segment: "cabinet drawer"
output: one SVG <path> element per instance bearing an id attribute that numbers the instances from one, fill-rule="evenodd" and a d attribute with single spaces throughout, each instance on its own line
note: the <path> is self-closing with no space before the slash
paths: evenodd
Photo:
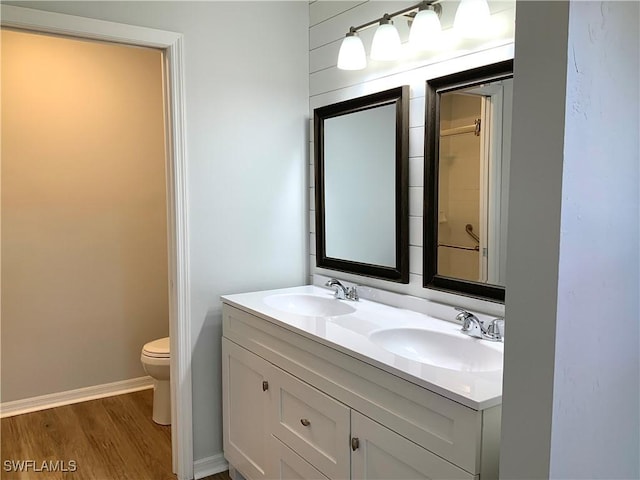
<path id="1" fill-rule="evenodd" d="M 346 406 L 282 370 L 277 369 L 277 381 L 273 384 L 277 388 L 272 394 L 272 412 L 270 416 L 273 422 L 271 430 L 276 437 L 325 475 L 333 479 L 349 478 L 350 462 L 349 455 L 350 409 Z"/>
<path id="2" fill-rule="evenodd" d="M 328 478 L 322 474 L 316 469 L 292 450 L 276 438 L 272 437 L 274 446 L 273 464 L 271 468 L 271 478 L 277 480 L 328 480 Z"/>

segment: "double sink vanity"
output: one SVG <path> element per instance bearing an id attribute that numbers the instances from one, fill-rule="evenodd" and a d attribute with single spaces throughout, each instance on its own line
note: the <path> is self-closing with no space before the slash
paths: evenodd
<path id="1" fill-rule="evenodd" d="M 366 287 L 359 290 L 333 279 L 317 283 L 337 290 L 312 286 L 223 296 L 223 451 L 237 480 L 292 479 L 498 479 L 499 460 L 504 320 L 488 318 L 438 303 Z M 421 222 L 415 222 L 411 249 L 409 237 L 409 133 L 410 87 L 406 85 L 316 108 L 313 121 L 314 146 L 315 248 L 311 253 L 314 279 L 338 271 L 356 282 L 410 284 L 410 274 L 421 275 L 427 298 L 437 298 L 433 290 L 501 303 L 505 298 L 506 232 L 513 62 L 509 60 L 425 81 L 423 210 Z M 415 239 L 416 224 L 422 227 L 422 243 Z"/>
<path id="2" fill-rule="evenodd" d="M 460 315 L 454 308 L 433 303 L 432 315 L 362 299 L 355 301 L 335 299 L 334 291 L 312 285 L 294 288 L 223 296 L 223 407 L 224 453 L 232 468 L 248 479 L 407 479 L 430 478 L 455 479 L 492 479 L 498 477 L 503 344 L 473 337 L 461 332 Z"/>

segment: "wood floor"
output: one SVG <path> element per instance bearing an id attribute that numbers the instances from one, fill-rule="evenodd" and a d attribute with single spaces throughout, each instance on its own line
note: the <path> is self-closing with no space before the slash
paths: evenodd
<path id="1" fill-rule="evenodd" d="M 151 421 L 152 403 L 152 389 L 143 391 L 70 405 L 2 419 L 0 426 L 0 479 L 8 480 L 175 480 L 171 465 L 171 439 L 170 426 L 160 426 Z M 26 472 L 6 471 L 19 460 L 33 461 Z M 226 473 L 209 477 L 205 480 L 229 480 Z M 76 470 L 72 471 L 74 462 Z"/>

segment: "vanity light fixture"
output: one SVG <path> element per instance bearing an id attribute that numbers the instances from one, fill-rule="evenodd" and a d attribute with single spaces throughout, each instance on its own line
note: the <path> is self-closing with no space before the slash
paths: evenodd
<path id="1" fill-rule="evenodd" d="M 457 35 L 464 38 L 480 38 L 487 35 L 490 22 L 490 11 L 487 0 L 461 0 L 455 15 L 453 27 Z"/>
<path id="2" fill-rule="evenodd" d="M 370 55 L 373 60 L 386 61 L 399 59 L 402 48 L 400 37 L 396 28 L 393 24 L 393 17 L 406 16 L 410 27 L 409 44 L 413 50 L 418 51 L 438 48 L 442 32 L 440 21 L 442 10 L 441 0 L 424 0 L 419 3 L 390 14 L 385 13 L 382 17 L 351 28 L 344 38 L 339 51 L 337 67 L 342 70 L 363 70 L 367 65 L 366 53 L 358 32 L 374 26 L 378 25 L 372 43 Z M 490 23 L 490 12 L 487 0 L 461 0 L 456 12 L 454 22 L 454 30 L 458 36 L 466 38 L 479 38 L 487 35 Z"/>
<path id="3" fill-rule="evenodd" d="M 380 20 L 372 41 L 370 57 L 374 60 L 387 61 L 395 60 L 399 58 L 402 46 L 400 36 L 389 15 L 385 14 Z"/>
<path id="4" fill-rule="evenodd" d="M 411 26 L 411 37 L 416 38 L 412 42 L 414 46 L 421 45 L 417 49 L 426 49 L 424 41 L 434 41 L 440 30 L 440 23 L 438 18 L 442 9 L 437 2 L 441 0 L 423 0 L 422 2 L 390 14 L 385 13 L 382 17 L 355 27 L 351 27 L 343 40 L 339 51 L 337 67 L 342 70 L 360 70 L 365 68 L 367 63 L 363 44 L 357 33 L 363 30 L 378 25 L 372 43 L 370 55 L 373 60 L 386 61 L 399 59 L 402 48 L 401 39 L 392 19 L 399 16 L 406 16 Z M 426 31 L 436 28 L 437 32 L 433 33 Z"/>

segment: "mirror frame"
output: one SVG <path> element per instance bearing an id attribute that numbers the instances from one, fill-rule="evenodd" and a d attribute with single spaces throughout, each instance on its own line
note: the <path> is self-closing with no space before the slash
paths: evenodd
<path id="1" fill-rule="evenodd" d="M 513 77 L 513 60 L 505 61 L 476 68 L 429 80 L 426 83 L 425 134 L 424 207 L 423 213 L 424 265 L 423 287 L 427 288 L 461 294 L 469 296 L 503 302 L 505 298 L 505 287 L 438 275 L 437 271 L 438 245 L 438 225 L 439 125 L 439 93 L 457 90 L 497 80 Z"/>
<path id="2" fill-rule="evenodd" d="M 409 283 L 408 183 L 409 129 L 409 86 L 402 86 L 391 89 L 317 108 L 314 111 L 314 157 L 316 220 L 316 263 L 317 267 L 335 270 L 402 283 Z M 326 253 L 324 185 L 324 121 L 331 118 L 392 104 L 396 105 L 395 150 L 395 235 L 396 263 L 394 267 L 370 264 L 348 260 L 328 257 Z"/>

